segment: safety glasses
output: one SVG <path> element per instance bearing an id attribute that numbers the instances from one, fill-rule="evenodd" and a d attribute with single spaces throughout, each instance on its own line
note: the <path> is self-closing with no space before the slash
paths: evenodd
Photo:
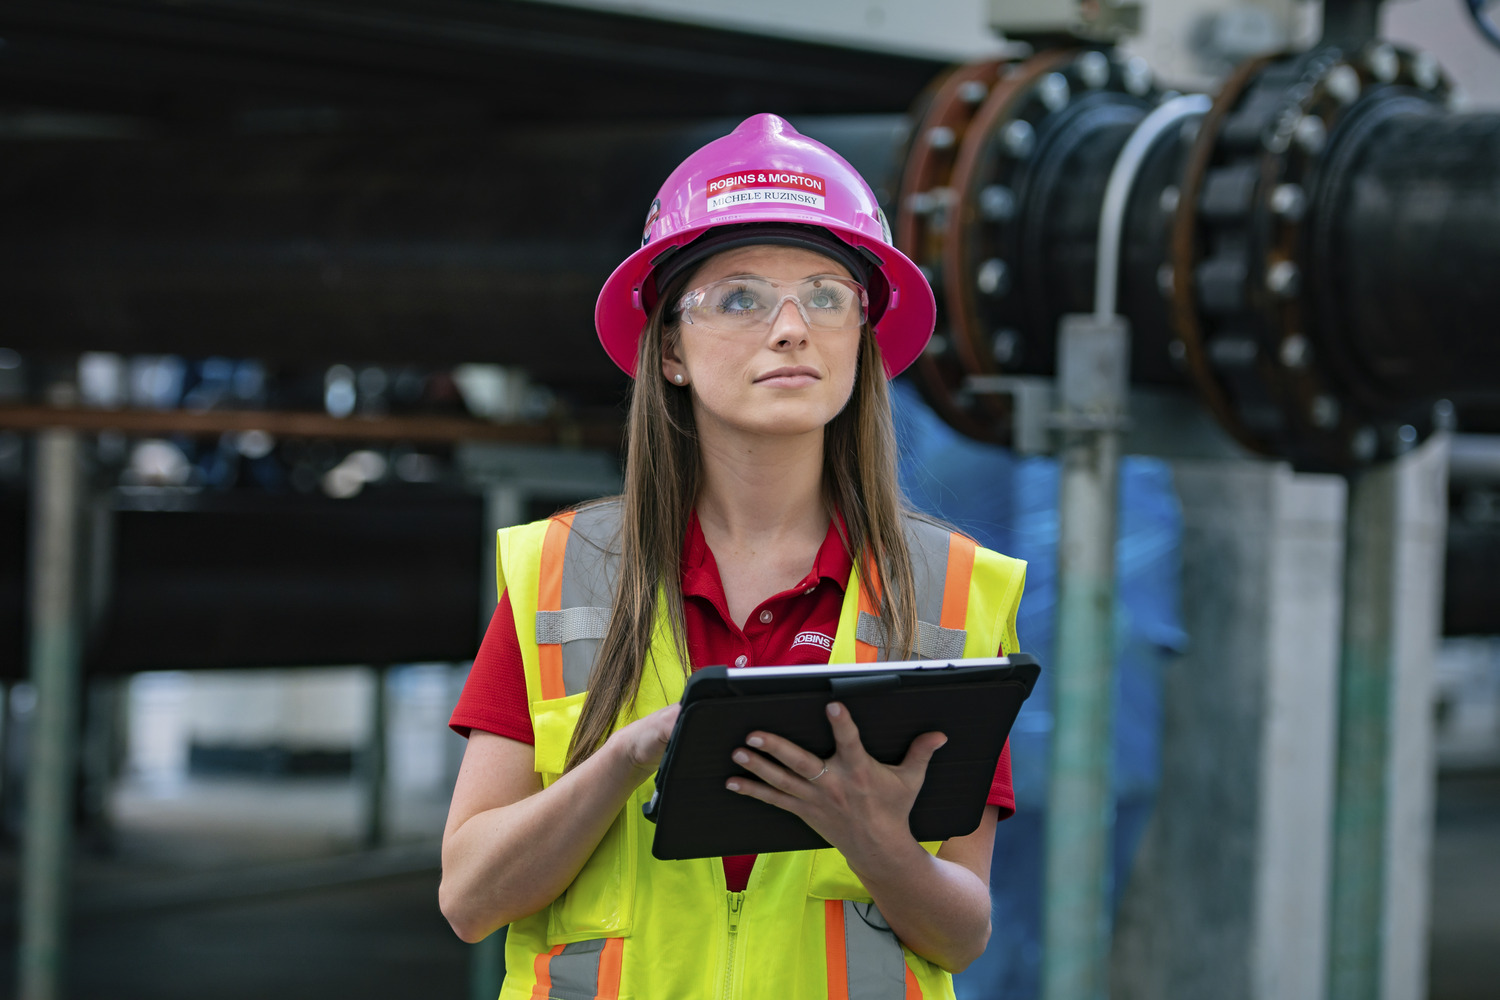
<path id="1" fill-rule="evenodd" d="M 868 296 L 864 287 L 851 279 L 821 274 L 796 282 L 783 282 L 759 276 L 743 276 L 719 280 L 688 291 L 679 301 L 678 310 L 684 323 L 727 332 L 768 332 L 787 300 L 793 302 L 806 325 L 814 329 L 843 329 L 865 323 L 868 310 Z"/>

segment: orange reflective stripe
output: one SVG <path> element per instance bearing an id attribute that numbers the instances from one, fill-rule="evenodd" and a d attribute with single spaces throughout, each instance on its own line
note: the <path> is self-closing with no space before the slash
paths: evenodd
<path id="1" fill-rule="evenodd" d="M 549 952 L 537 955 L 534 965 L 535 979 L 532 994 L 534 1000 L 547 1000 L 552 984 L 549 966 L 552 958 L 563 951 L 565 945 L 557 945 Z"/>
<path id="2" fill-rule="evenodd" d="M 560 611 L 564 557 L 574 513 L 570 511 L 550 520 L 541 553 L 537 611 Z M 559 643 L 538 644 L 538 658 L 541 690 L 540 695 L 543 700 L 565 697 L 566 692 L 563 673 L 562 649 Z"/>
<path id="3" fill-rule="evenodd" d="M 607 938 L 599 958 L 598 975 L 597 1000 L 618 1000 L 622 966 L 624 938 Z"/>
<path id="4" fill-rule="evenodd" d="M 950 539 L 940 623 L 945 629 L 964 630 L 968 610 L 969 588 L 977 546 L 974 541 L 955 532 Z"/>
<path id="5" fill-rule="evenodd" d="M 827 994 L 828 1000 L 849 1000 L 847 962 L 845 944 L 844 901 L 836 899 L 825 900 L 825 934 L 828 989 Z"/>
<path id="6" fill-rule="evenodd" d="M 905 1000 L 922 1000 L 923 994 L 919 983 L 911 967 L 907 966 L 905 972 Z"/>
<path id="7" fill-rule="evenodd" d="M 881 592 L 879 579 L 875 571 L 875 561 L 868 555 L 865 560 L 865 570 L 860 575 L 859 611 L 878 617 Z M 877 661 L 878 655 L 877 647 L 856 638 L 855 649 L 856 654 L 855 661 L 860 663 Z"/>

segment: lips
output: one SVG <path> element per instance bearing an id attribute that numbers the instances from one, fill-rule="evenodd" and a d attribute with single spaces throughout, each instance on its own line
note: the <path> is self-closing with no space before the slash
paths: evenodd
<path id="1" fill-rule="evenodd" d="M 821 378 L 817 370 L 809 366 L 780 367 L 755 378 L 755 384 L 768 383 L 787 386 L 808 384 Z"/>

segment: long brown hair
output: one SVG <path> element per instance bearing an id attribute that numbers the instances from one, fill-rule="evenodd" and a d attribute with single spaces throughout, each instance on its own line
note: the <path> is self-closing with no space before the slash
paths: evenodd
<path id="1" fill-rule="evenodd" d="M 651 645 L 661 595 L 682 670 L 690 670 L 682 598 L 678 582 L 687 523 L 701 484 L 701 460 L 690 392 L 667 384 L 660 371 L 663 349 L 674 346 L 678 326 L 664 305 L 676 297 L 664 294 L 650 317 L 640 341 L 627 425 L 624 488 L 621 498 L 620 571 L 610 622 L 591 675 L 589 691 L 568 752 L 567 770 L 589 758 L 609 736 L 624 709 L 634 701 Z M 914 576 L 902 524 L 907 508 L 897 486 L 896 449 L 889 392 L 878 345 L 868 326 L 862 332 L 855 385 L 848 404 L 825 427 L 823 483 L 824 505 L 842 516 L 845 546 L 878 602 L 889 648 L 905 659 L 913 653 L 917 622 Z"/>

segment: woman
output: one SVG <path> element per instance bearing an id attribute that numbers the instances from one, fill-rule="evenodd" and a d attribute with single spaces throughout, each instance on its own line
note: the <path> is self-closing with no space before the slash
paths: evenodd
<path id="1" fill-rule="evenodd" d="M 734 757 L 750 774 L 727 787 L 797 813 L 835 848 L 743 858 L 657 862 L 641 807 L 675 720 L 686 673 L 707 664 L 766 665 L 910 658 L 946 641 L 945 655 L 985 656 L 1015 647 L 1014 623 L 1025 567 L 905 512 L 895 483 L 895 450 L 886 380 L 915 360 L 932 333 L 936 306 L 918 269 L 895 249 L 872 192 L 847 162 L 773 115 L 758 115 L 689 157 L 667 181 L 649 213 L 642 246 L 605 283 L 595 318 L 604 349 L 634 379 L 623 497 L 501 532 L 497 564 L 502 599 L 451 724 L 470 736 L 444 836 L 441 908 L 461 938 L 473 942 L 508 924 L 503 998 L 952 997 L 951 975 L 981 954 L 990 932 L 988 880 L 995 821 L 1014 808 L 1004 756 L 979 830 L 939 845 L 914 842 L 906 819 L 942 733 L 919 736 L 900 766 L 880 765 L 865 753 L 852 717 L 838 702 L 827 708 L 838 751 L 825 761 L 769 732 L 751 734 Z"/>

